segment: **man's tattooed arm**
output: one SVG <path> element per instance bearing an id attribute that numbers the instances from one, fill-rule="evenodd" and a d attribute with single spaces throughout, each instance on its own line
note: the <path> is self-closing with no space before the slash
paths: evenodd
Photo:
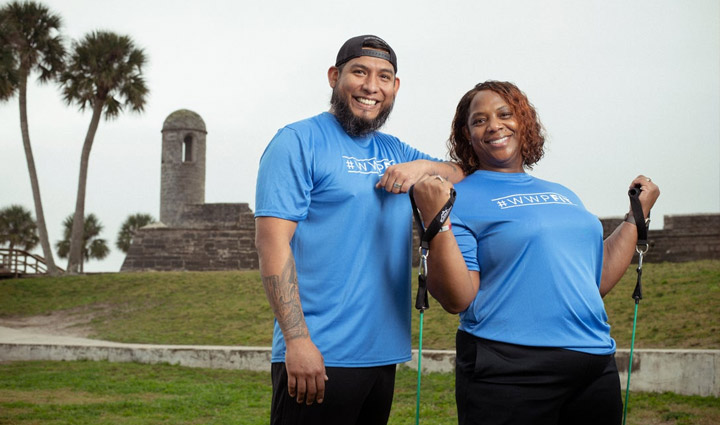
<path id="1" fill-rule="evenodd" d="M 283 268 L 280 276 L 276 275 L 266 276 L 262 277 L 263 285 L 268 299 L 274 312 L 276 318 L 286 340 L 310 336 L 305 321 L 299 296 L 298 281 L 294 260 L 292 256 L 290 256 Z"/>
<path id="2" fill-rule="evenodd" d="M 453 183 L 457 183 L 462 180 L 465 176 L 461 169 L 456 163 L 447 161 L 445 162 L 440 162 L 436 163 L 438 168 L 437 172 L 430 174 L 436 174 L 441 176 Z"/>

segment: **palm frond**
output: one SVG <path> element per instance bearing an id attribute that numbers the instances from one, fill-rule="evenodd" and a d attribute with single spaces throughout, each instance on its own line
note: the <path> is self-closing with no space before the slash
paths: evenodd
<path id="1" fill-rule="evenodd" d="M 0 9 L 0 20 L 3 34 L 2 40 L 10 49 L 15 57 L 18 67 L 24 69 L 28 74 L 34 70 L 40 72 L 39 81 L 45 82 L 57 77 L 62 70 L 66 53 L 62 38 L 59 34 L 59 30 L 62 25 L 62 21 L 59 15 L 52 13 L 47 7 L 32 1 L 19 2 L 13 1 Z"/>
<path id="2" fill-rule="evenodd" d="M 83 245 L 81 250 L 83 254 L 83 262 L 92 259 L 101 259 L 106 258 L 109 254 L 110 250 L 105 239 L 99 237 L 104 227 L 95 214 L 90 213 L 86 215 L 83 224 Z M 70 250 L 70 242 L 73 223 L 73 213 L 63 221 L 63 232 L 64 238 L 55 244 L 59 258 L 67 258 Z"/>
<path id="3" fill-rule="evenodd" d="M 136 213 L 137 214 L 130 215 L 123 223 L 117 237 L 116 244 L 117 248 L 126 253 L 128 252 L 134 236 L 138 229 L 152 223 L 156 222 L 155 218 L 150 214 Z"/>
<path id="4" fill-rule="evenodd" d="M 21 247 L 27 250 L 31 250 L 38 244 L 39 240 L 36 223 L 32 216 L 31 212 L 20 205 L 12 205 L 0 210 L 0 245 L 7 243 L 12 246 Z"/>
<path id="5" fill-rule="evenodd" d="M 149 91 L 141 74 L 142 67 L 147 60 L 142 49 L 136 48 L 131 38 L 106 31 L 94 31 L 85 35 L 81 40 L 74 43 L 66 69 L 60 78 L 65 101 L 69 104 L 76 103 L 81 110 L 98 102 L 102 102 L 105 119 L 114 119 L 127 107 L 136 112 L 142 111 Z"/>

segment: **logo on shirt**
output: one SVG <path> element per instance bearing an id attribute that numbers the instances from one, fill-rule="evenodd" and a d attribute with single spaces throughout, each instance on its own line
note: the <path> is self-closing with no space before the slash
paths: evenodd
<path id="1" fill-rule="evenodd" d="M 396 160 L 371 158 L 367 159 L 360 159 L 348 156 L 342 156 L 346 168 L 348 173 L 371 174 L 383 175 L 385 169 L 394 164 Z"/>
<path id="2" fill-rule="evenodd" d="M 500 198 L 492 199 L 491 201 L 496 203 L 501 209 L 552 204 L 558 204 L 575 205 L 570 199 L 565 196 L 551 192 L 547 192 L 543 193 L 523 194 L 515 194 Z"/>

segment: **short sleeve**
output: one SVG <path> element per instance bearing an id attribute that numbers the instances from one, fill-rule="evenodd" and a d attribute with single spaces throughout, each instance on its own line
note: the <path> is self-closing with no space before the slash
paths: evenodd
<path id="1" fill-rule="evenodd" d="M 469 228 L 461 219 L 452 213 L 451 214 L 452 230 L 460 250 L 466 263 L 468 270 L 473 271 L 480 271 L 477 254 L 478 253 L 477 244 L 477 239 L 473 232 Z"/>
<path id="2" fill-rule="evenodd" d="M 407 162 L 424 159 L 425 160 L 437 161 L 439 162 L 443 160 L 435 158 L 420 151 L 407 144 L 401 142 L 404 148 L 404 155 Z"/>
<path id="3" fill-rule="evenodd" d="M 313 187 L 312 172 L 313 155 L 311 147 L 307 142 L 303 140 L 295 130 L 285 127 L 278 132 L 268 145 L 260 160 L 256 189 L 255 217 L 268 216 L 294 221 L 305 220 L 310 202 L 310 193 Z"/>

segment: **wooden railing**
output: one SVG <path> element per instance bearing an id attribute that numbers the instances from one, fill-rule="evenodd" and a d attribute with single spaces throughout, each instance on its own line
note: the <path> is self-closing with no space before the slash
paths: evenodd
<path id="1" fill-rule="evenodd" d="M 26 251 L 15 249 L 11 250 L 7 248 L 0 248 L 0 277 L 18 276 L 44 274 L 47 272 L 47 266 L 44 258 Z"/>

